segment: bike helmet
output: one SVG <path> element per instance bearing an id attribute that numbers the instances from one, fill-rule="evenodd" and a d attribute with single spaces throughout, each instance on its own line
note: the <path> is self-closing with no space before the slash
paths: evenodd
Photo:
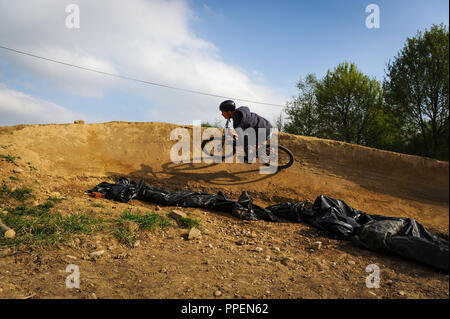
<path id="1" fill-rule="evenodd" d="M 219 107 L 221 111 L 232 111 L 234 112 L 236 108 L 235 103 L 234 101 L 230 100 L 226 100 L 221 103 Z"/>

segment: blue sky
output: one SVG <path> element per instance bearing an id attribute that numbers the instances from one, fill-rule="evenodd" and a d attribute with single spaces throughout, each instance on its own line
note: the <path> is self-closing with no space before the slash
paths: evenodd
<path id="1" fill-rule="evenodd" d="M 0 45 L 85 67 L 183 88 L 215 94 L 283 105 L 297 93 L 295 85 L 300 77 L 313 73 L 320 77 L 343 61 L 355 62 L 361 71 L 382 81 L 387 62 L 395 57 L 407 39 L 435 24 L 443 23 L 448 26 L 448 1 L 405 1 L 401 0 L 381 1 L 324 1 L 288 1 L 150 0 L 121 1 L 113 0 L 83 0 L 66 2 L 55 0 L 45 0 L 34 2 L 22 0 L 0 0 Z M 0 125 L 43 123 L 69 123 L 77 119 L 83 119 L 88 123 L 116 120 L 129 121 L 150 121 L 192 124 L 193 119 L 213 122 L 221 119 L 216 106 L 224 99 L 191 94 L 108 77 L 14 54 L 0 49 Z M 70 3 L 77 4 L 80 11 L 80 29 L 68 29 L 65 24 L 66 14 L 65 7 Z M 368 14 L 365 10 L 368 4 L 377 4 L 380 9 L 380 29 L 368 29 L 364 23 Z M 272 121 L 280 114 L 282 107 L 266 106 L 238 101 Z"/>
<path id="2" fill-rule="evenodd" d="M 264 72 L 274 84 L 278 83 L 284 87 L 301 74 L 314 73 L 322 77 L 327 70 L 346 60 L 355 62 L 367 74 L 382 79 L 387 61 L 393 58 L 403 46 L 407 37 L 414 36 L 418 30 L 429 29 L 432 24 L 444 23 L 448 25 L 449 1 L 410 1 L 392 0 L 388 1 L 334 0 L 302 1 L 244 1 L 240 2 L 211 0 L 200 2 L 191 1 L 201 20 L 193 24 L 197 33 L 211 41 L 220 49 L 227 63 L 244 65 L 249 69 L 258 69 Z M 365 25 L 365 18 L 370 14 L 365 12 L 366 5 L 376 3 L 380 9 L 380 29 L 368 29 Z"/>

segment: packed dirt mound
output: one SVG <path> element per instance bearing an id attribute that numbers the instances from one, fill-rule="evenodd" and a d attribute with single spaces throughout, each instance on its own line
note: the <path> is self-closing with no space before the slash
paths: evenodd
<path id="1" fill-rule="evenodd" d="M 234 195 L 246 190 L 255 197 L 267 202 L 296 201 L 313 201 L 318 195 L 323 194 L 346 201 L 351 206 L 372 213 L 412 217 L 436 226 L 448 224 L 449 180 L 448 163 L 426 158 L 383 151 L 340 142 L 280 133 L 279 143 L 291 149 L 296 159 L 293 166 L 274 175 L 260 175 L 258 164 L 195 164 L 191 163 L 173 164 L 170 159 L 170 150 L 177 141 L 170 141 L 170 132 L 178 126 L 164 123 L 142 123 L 112 122 L 103 124 L 32 125 L 6 128 L 10 133 L 1 137 L 2 144 L 13 144 L 9 151 L 26 159 L 48 175 L 70 179 L 85 177 L 96 177 L 122 175 L 143 179 L 150 184 L 163 185 L 171 189 L 187 187 L 209 191 L 224 190 Z M 191 127 L 185 127 L 191 132 Z"/>
<path id="2" fill-rule="evenodd" d="M 448 239 L 449 211 L 449 163 L 426 158 L 383 151 L 336 141 L 279 133 L 279 144 L 289 148 L 295 156 L 295 162 L 291 167 L 273 174 L 263 175 L 259 173 L 259 164 L 229 163 L 171 163 L 169 153 L 176 140 L 170 140 L 170 133 L 177 125 L 158 123 L 109 122 L 101 124 L 23 125 L 10 127 L 0 127 L 0 155 L 17 156 L 16 165 L 2 159 L 0 175 L 7 187 L 32 186 L 35 193 L 44 196 L 56 192 L 69 199 L 61 207 L 72 213 L 78 210 L 92 209 L 84 192 L 102 181 L 113 181 L 116 177 L 123 176 L 172 190 L 189 189 L 214 193 L 220 190 L 234 199 L 245 190 L 260 205 L 300 201 L 311 203 L 317 196 L 322 194 L 345 201 L 348 205 L 371 214 L 414 218 L 434 233 Z M 190 210 L 200 218 L 208 217 L 209 223 L 205 242 L 196 243 L 200 248 L 196 250 L 188 241 L 169 240 L 164 237 L 146 239 L 140 253 L 134 253 L 128 264 L 141 267 L 142 258 L 149 262 L 149 251 L 159 245 L 171 247 L 161 252 L 161 264 L 176 269 L 187 278 L 197 272 L 209 278 L 210 282 L 184 289 L 188 280 L 177 280 L 163 290 L 141 290 L 137 296 L 132 284 L 125 284 L 115 293 L 116 286 L 98 278 L 93 279 L 93 290 L 102 297 L 183 298 L 212 298 L 215 287 L 228 278 L 235 282 L 222 289 L 220 296 L 231 298 L 293 298 L 308 297 L 312 298 L 425 297 L 448 298 L 448 276 L 414 263 L 365 251 L 346 243 L 342 243 L 304 225 L 286 223 L 244 222 L 221 213 Z M 275 253 L 267 253 L 257 262 L 248 261 L 248 269 L 239 271 L 241 278 L 236 281 L 232 274 L 237 265 L 229 265 L 236 253 L 227 250 L 250 231 L 248 259 L 259 256 L 255 246 Z M 365 266 L 380 260 L 390 284 L 374 292 L 365 286 Z M 62 278 L 62 289 L 48 289 L 48 294 L 32 291 L 38 297 L 85 297 L 89 295 L 66 289 Z M 101 203 L 117 210 L 135 206 L 154 209 L 151 205 L 135 202 L 128 204 L 118 204 L 102 199 Z M 312 257 L 309 245 L 318 239 L 329 246 Z M 34 288 L 52 284 L 45 279 L 48 266 L 36 278 Z M 223 279 L 218 279 L 208 273 L 221 258 L 229 261 L 217 265 Z M 11 297 L 18 297 L 29 292 L 20 291 L 11 276 Z M 193 265 L 177 268 L 177 263 L 184 261 L 189 255 Z M 169 230 L 169 238 L 177 238 L 182 230 Z M 357 261 L 347 265 L 345 254 L 351 254 Z M 281 268 L 286 267 L 291 271 L 276 279 Z M 211 257 L 205 257 L 204 249 L 212 251 L 217 249 Z M 157 284 L 156 278 L 149 276 L 149 286 Z M 349 274 L 354 267 L 362 268 L 357 273 Z M 265 263 L 274 262 L 273 268 L 259 264 Z M 245 234 L 234 228 L 245 227 Z M 246 252 L 240 252 L 241 258 L 245 260 Z M 183 294 L 179 292 L 177 284 L 183 287 Z M 59 266 L 65 269 L 63 257 Z M 184 126 L 188 131 L 192 134 L 192 127 Z M 8 267 L 7 256 L 2 262 Z M 345 284 L 339 289 L 339 279 Z M 206 259 L 209 270 L 204 271 Z M 182 250 L 184 257 L 177 257 Z M 17 166 L 23 171 L 17 174 Z M 111 276 L 120 277 L 114 271 Z M 9 178 L 20 174 L 18 179 Z M 97 268 L 102 265 L 97 259 Z"/>

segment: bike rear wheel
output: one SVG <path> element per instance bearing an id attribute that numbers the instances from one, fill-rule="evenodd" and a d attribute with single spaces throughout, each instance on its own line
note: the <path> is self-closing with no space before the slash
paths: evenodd
<path id="1" fill-rule="evenodd" d="M 202 150 L 207 156 L 211 158 L 215 161 L 223 160 L 234 155 L 236 150 L 236 143 L 232 141 L 226 139 L 224 135 L 220 137 L 212 137 L 209 139 L 202 141 L 201 146 Z"/>
<path id="2" fill-rule="evenodd" d="M 278 156 L 279 158 L 278 169 L 284 169 L 290 167 L 294 162 L 294 157 L 291 151 L 288 149 L 282 146 L 278 146 Z"/>

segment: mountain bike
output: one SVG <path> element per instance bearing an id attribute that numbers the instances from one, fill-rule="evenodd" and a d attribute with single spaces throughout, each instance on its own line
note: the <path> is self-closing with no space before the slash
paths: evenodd
<path id="1" fill-rule="evenodd" d="M 256 151 L 254 149 L 248 151 L 249 155 L 253 151 L 254 157 L 251 156 L 244 156 L 244 161 L 247 162 L 253 158 L 258 159 L 265 165 L 271 165 L 276 166 L 278 171 L 289 167 L 294 163 L 294 157 L 291 151 L 285 147 L 278 145 L 276 150 L 274 146 L 265 142 L 260 144 Z M 229 138 L 225 135 L 220 136 L 222 137 L 212 137 L 202 141 L 201 146 L 203 152 L 213 159 L 222 161 L 230 157 L 236 156 L 237 144 L 236 140 Z"/>

